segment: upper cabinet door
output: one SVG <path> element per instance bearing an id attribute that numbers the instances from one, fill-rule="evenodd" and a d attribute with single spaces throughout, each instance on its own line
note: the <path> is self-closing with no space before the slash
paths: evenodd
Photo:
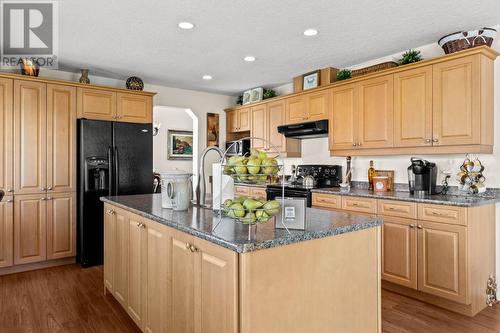
<path id="1" fill-rule="evenodd" d="M 56 85 L 47 85 L 47 187 L 49 191 L 66 192 L 76 191 L 76 88 L 68 86 Z"/>
<path id="2" fill-rule="evenodd" d="M 78 118 L 82 118 L 98 120 L 106 120 L 111 121 L 116 120 L 117 114 L 116 110 L 117 102 L 117 97 L 115 92 L 96 89 L 84 88 L 78 88 L 77 92 L 78 104 L 77 103 L 78 111 Z"/>
<path id="3" fill-rule="evenodd" d="M 480 76 L 479 55 L 475 56 L 470 56 L 433 65 L 433 145 L 453 145 L 480 144 L 480 139 L 481 107 L 480 102 L 481 94 Z"/>
<path id="4" fill-rule="evenodd" d="M 324 90 L 315 93 L 307 94 L 307 116 L 309 121 L 318 120 L 328 119 L 330 108 L 331 110 L 330 103 L 330 90 Z"/>
<path id="5" fill-rule="evenodd" d="M 302 122 L 308 119 L 305 97 L 302 95 L 298 96 L 292 97 L 286 99 L 286 124 L 297 123 Z"/>
<path id="6" fill-rule="evenodd" d="M 13 102 L 12 98 L 13 88 L 13 80 L 9 79 L 0 79 L 0 190 L 3 190 L 7 194 L 11 193 L 13 189 L 13 111 Z"/>
<path id="7" fill-rule="evenodd" d="M 358 146 L 361 148 L 384 148 L 393 146 L 393 74 L 362 81 L 357 84 L 359 91 L 359 105 L 359 125 Z"/>
<path id="8" fill-rule="evenodd" d="M 266 133 L 266 124 L 265 122 L 267 109 L 266 104 L 261 104 L 250 109 L 251 119 L 251 136 L 263 139 L 261 140 L 256 139 L 252 139 L 251 147 L 257 149 L 265 149 L 267 146 L 267 142 L 265 140 L 267 140 Z"/>
<path id="9" fill-rule="evenodd" d="M 282 99 L 281 101 L 272 102 L 268 104 L 267 119 L 267 135 L 269 143 L 267 148 L 273 152 L 286 152 L 286 138 L 281 134 L 277 130 L 278 126 L 284 125 L 285 121 L 285 103 Z"/>
<path id="10" fill-rule="evenodd" d="M 14 82 L 14 186 L 15 194 L 23 194 L 38 193 L 46 189 L 46 175 L 47 177 L 46 164 L 47 145 L 46 138 L 46 94 L 46 84 L 37 82 L 16 80 Z"/>
<path id="11" fill-rule="evenodd" d="M 432 146 L 432 66 L 427 66 L 394 74 L 394 147 L 409 147 Z"/>
<path id="12" fill-rule="evenodd" d="M 117 117 L 118 121 L 124 122 L 141 123 L 152 123 L 152 97 L 143 95 L 123 93 L 117 93 Z"/>
<path id="13" fill-rule="evenodd" d="M 239 132 L 244 131 L 250 131 L 250 108 L 244 108 L 238 110 L 238 130 Z"/>
<path id="14" fill-rule="evenodd" d="M 329 130 L 330 150 L 353 149 L 357 143 L 358 121 L 358 102 L 356 86 L 355 84 L 348 84 L 331 89 L 332 99 L 332 111 L 329 123 Z"/>
<path id="15" fill-rule="evenodd" d="M 230 111 L 226 112 L 226 122 L 227 132 L 232 133 L 237 132 L 238 125 L 237 122 L 237 115 L 238 111 L 236 110 L 232 111 Z"/>

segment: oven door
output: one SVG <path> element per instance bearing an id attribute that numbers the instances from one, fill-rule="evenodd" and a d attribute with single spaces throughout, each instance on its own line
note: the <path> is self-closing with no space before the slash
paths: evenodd
<path id="1" fill-rule="evenodd" d="M 284 195 L 285 197 L 294 198 L 305 198 L 307 201 L 307 207 L 311 207 L 312 203 L 312 198 L 311 193 L 309 190 L 303 189 L 294 189 L 286 188 L 285 186 Z M 280 187 L 268 187 L 267 186 L 266 191 L 267 200 L 273 200 L 278 197 L 282 197 L 282 188 Z"/>

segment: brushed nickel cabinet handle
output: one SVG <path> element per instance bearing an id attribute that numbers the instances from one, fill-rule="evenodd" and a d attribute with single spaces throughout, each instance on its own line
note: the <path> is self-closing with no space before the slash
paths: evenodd
<path id="1" fill-rule="evenodd" d="M 439 139 L 436 138 L 431 141 L 435 143 L 439 142 Z"/>
<path id="2" fill-rule="evenodd" d="M 431 143 L 432 140 L 430 139 L 425 139 L 426 144 L 427 143 Z"/>
<path id="3" fill-rule="evenodd" d="M 48 188 L 46 189 L 50 191 L 54 189 L 52 187 L 48 187 Z"/>
<path id="4" fill-rule="evenodd" d="M 8 190 L 7 188 L 7 192 L 11 193 L 15 191 L 14 190 L 9 188 Z"/>
<path id="5" fill-rule="evenodd" d="M 415 225 L 414 224 L 410 224 L 409 227 L 411 228 L 415 228 Z"/>
<path id="6" fill-rule="evenodd" d="M 108 209 L 107 212 L 107 214 L 112 215 L 116 214 L 115 213 L 115 211 L 111 209 Z"/>
<path id="7" fill-rule="evenodd" d="M 358 143 L 358 146 L 362 146 L 362 143 Z"/>
<path id="8" fill-rule="evenodd" d="M 188 243 L 185 244 L 186 249 L 190 250 L 190 244 Z"/>
<path id="9" fill-rule="evenodd" d="M 358 145 L 355 143 L 353 143 L 352 146 L 355 147 Z"/>
<path id="10" fill-rule="evenodd" d="M 418 229 L 422 229 L 424 228 L 420 225 L 418 225 L 417 227 Z"/>
<path id="11" fill-rule="evenodd" d="M 194 245 L 190 245 L 190 251 L 193 252 L 193 253 L 198 251 L 198 250 Z"/>

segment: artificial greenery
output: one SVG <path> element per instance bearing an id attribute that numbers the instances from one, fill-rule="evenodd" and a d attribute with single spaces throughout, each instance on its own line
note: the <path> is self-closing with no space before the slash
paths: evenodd
<path id="1" fill-rule="evenodd" d="M 263 97 L 264 101 L 266 99 L 272 98 L 277 96 L 277 94 L 275 90 L 271 89 L 265 89 L 263 93 Z"/>
<path id="2" fill-rule="evenodd" d="M 243 103 L 243 95 L 239 95 L 237 99 L 237 105 L 242 105 Z"/>
<path id="3" fill-rule="evenodd" d="M 401 65 L 412 63 L 414 63 L 422 60 L 421 52 L 416 50 L 410 49 L 402 55 L 402 58 L 397 62 Z"/>
<path id="4" fill-rule="evenodd" d="M 341 81 L 343 80 L 350 79 L 352 76 L 352 71 L 348 69 L 343 69 L 339 71 L 338 70 L 336 77 L 337 81 Z"/>

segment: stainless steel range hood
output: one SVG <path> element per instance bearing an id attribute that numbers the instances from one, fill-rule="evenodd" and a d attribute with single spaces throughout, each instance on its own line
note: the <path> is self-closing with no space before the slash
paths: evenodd
<path id="1" fill-rule="evenodd" d="M 302 123 L 288 125 L 278 126 L 278 132 L 282 134 L 286 137 L 298 139 L 305 139 L 327 137 L 328 135 L 328 120 L 321 120 L 317 121 Z"/>

